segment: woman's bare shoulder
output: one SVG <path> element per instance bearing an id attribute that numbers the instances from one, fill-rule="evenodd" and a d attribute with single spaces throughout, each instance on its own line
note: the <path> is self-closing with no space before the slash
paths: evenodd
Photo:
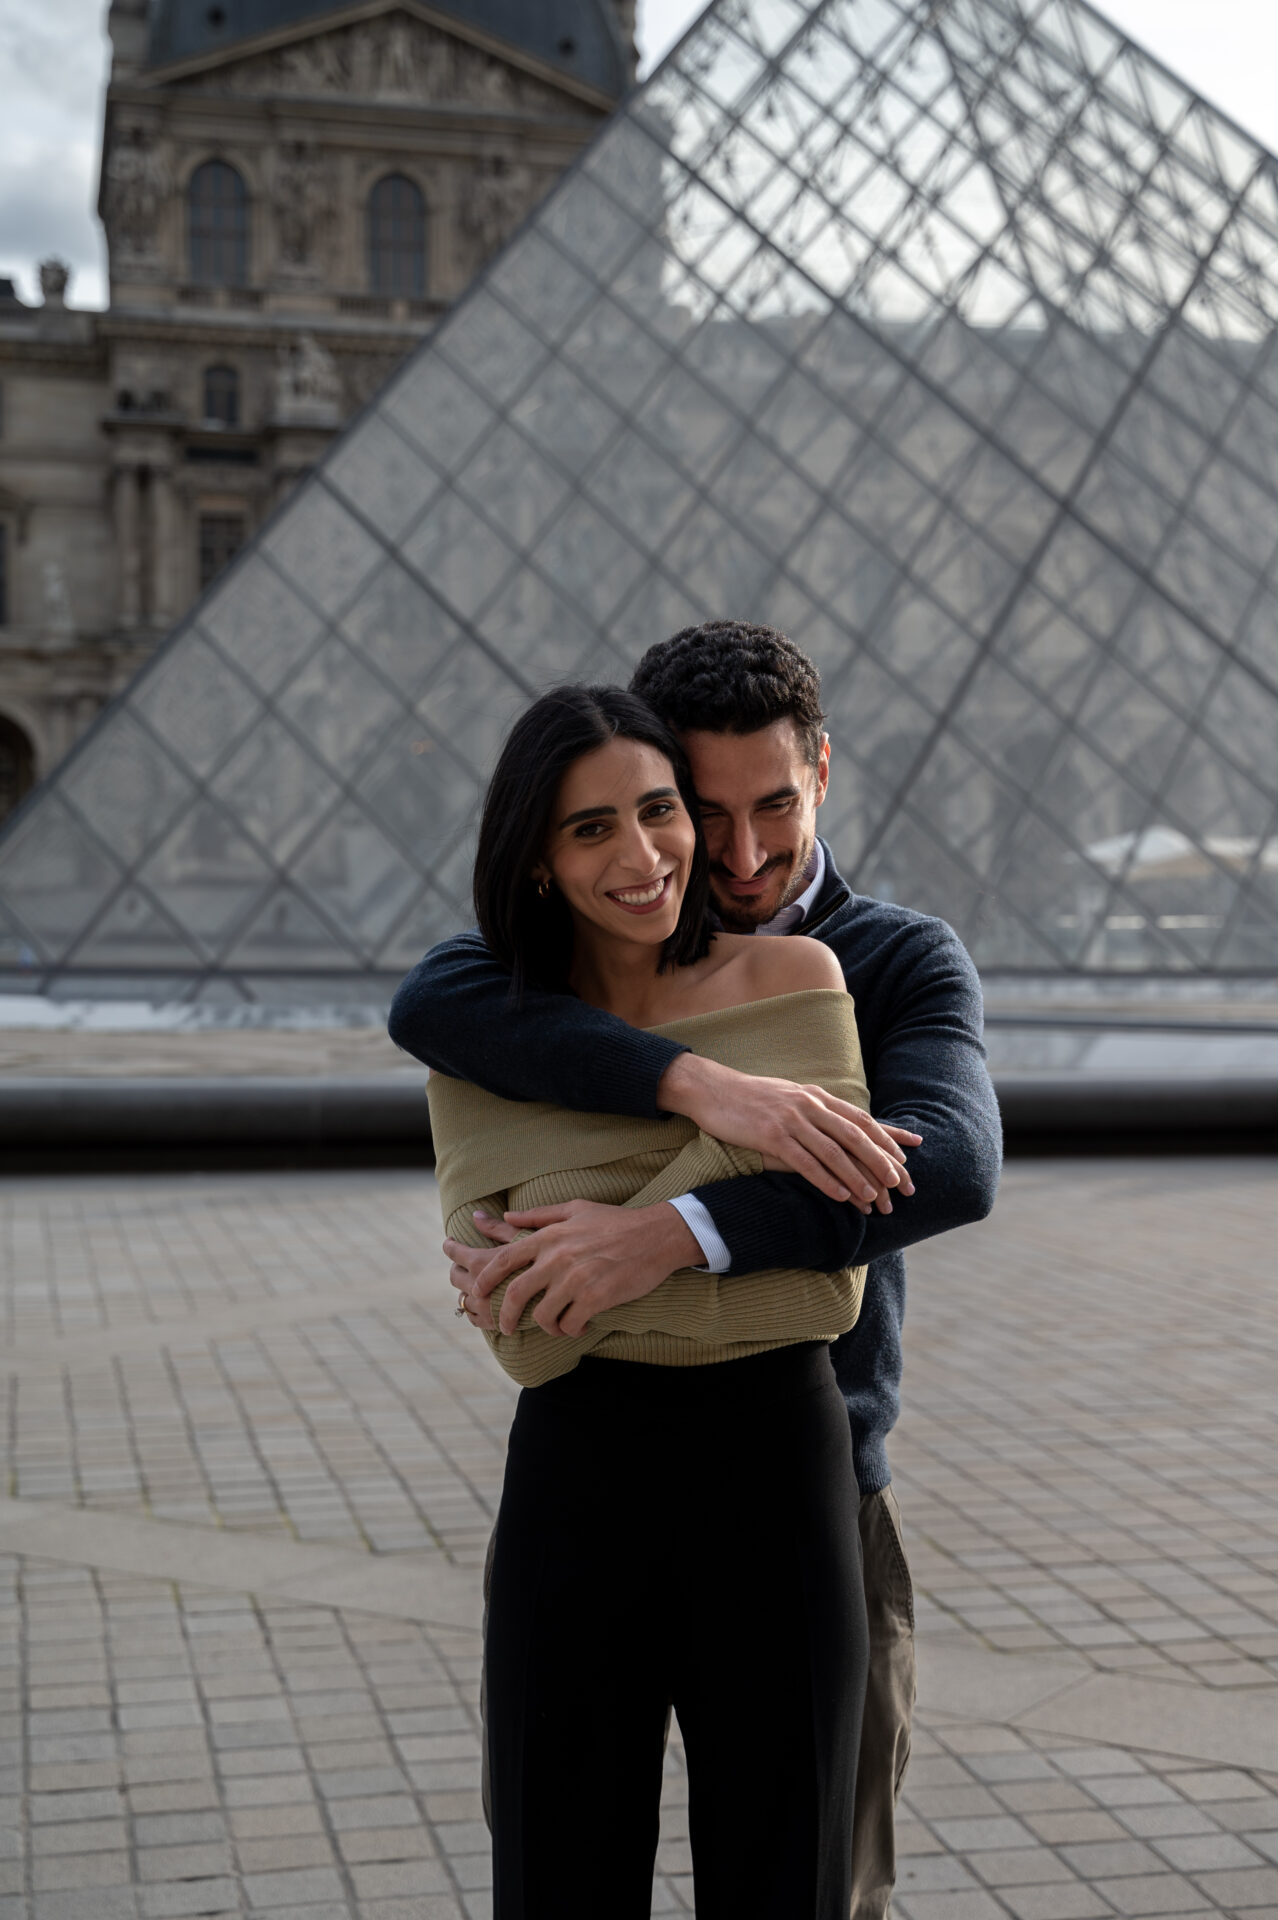
<path id="1" fill-rule="evenodd" d="M 750 939 L 748 961 L 755 998 L 770 997 L 812 989 L 845 989 L 845 982 L 841 967 L 833 951 L 818 940 L 797 933 L 786 936 L 755 936 Z"/>

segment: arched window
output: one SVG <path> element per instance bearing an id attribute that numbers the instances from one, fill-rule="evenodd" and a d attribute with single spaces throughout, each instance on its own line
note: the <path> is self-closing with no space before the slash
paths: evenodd
<path id="1" fill-rule="evenodd" d="M 32 744 L 24 730 L 4 715 L 0 715 L 0 819 L 4 818 L 29 791 L 34 779 L 34 754 Z"/>
<path id="2" fill-rule="evenodd" d="M 239 376 L 235 368 L 224 365 L 215 365 L 206 369 L 203 378 L 203 418 L 207 421 L 216 421 L 227 427 L 236 427 L 239 423 Z"/>
<path id="3" fill-rule="evenodd" d="M 248 196 L 242 177 L 231 165 L 215 159 L 200 165 L 191 176 L 188 189 L 191 280 L 201 286 L 241 286 L 246 284 L 248 269 Z"/>
<path id="4" fill-rule="evenodd" d="M 368 204 L 369 271 L 371 291 L 383 295 L 424 298 L 426 283 L 426 214 L 424 198 L 415 183 L 401 174 L 391 174 L 378 181 L 370 193 Z"/>

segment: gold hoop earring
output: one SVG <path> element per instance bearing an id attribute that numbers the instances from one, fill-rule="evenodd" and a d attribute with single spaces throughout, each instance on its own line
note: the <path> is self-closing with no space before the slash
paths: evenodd
<path id="1" fill-rule="evenodd" d="M 550 891 L 550 883 L 548 879 L 544 878 L 537 883 L 537 891 L 540 898 L 544 899 L 548 898 Z"/>

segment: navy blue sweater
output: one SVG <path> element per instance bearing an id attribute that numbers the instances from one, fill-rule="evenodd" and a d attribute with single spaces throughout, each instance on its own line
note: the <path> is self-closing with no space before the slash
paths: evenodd
<path id="1" fill-rule="evenodd" d="M 789 1265 L 829 1272 L 853 1263 L 870 1265 L 858 1326 L 835 1343 L 832 1358 L 849 1411 L 859 1487 L 866 1494 L 889 1483 L 885 1441 L 899 1414 L 906 1246 L 986 1216 L 993 1202 L 1001 1163 L 1000 1116 L 984 1060 L 980 982 L 962 943 L 945 923 L 896 905 L 852 895 L 826 847 L 826 881 L 802 930 L 834 949 L 853 997 L 875 1117 L 922 1133 L 924 1143 L 908 1152 L 915 1196 L 893 1198 L 893 1214 L 864 1216 L 853 1205 L 828 1200 L 798 1174 L 772 1173 L 715 1183 L 697 1190 L 732 1256 L 733 1274 Z M 395 1043 L 432 1067 L 511 1099 L 545 1099 L 570 1108 L 654 1117 L 661 1074 L 683 1047 L 565 995 L 528 991 L 517 1008 L 509 999 L 509 978 L 474 931 L 434 948 L 400 984 L 388 1028 Z"/>

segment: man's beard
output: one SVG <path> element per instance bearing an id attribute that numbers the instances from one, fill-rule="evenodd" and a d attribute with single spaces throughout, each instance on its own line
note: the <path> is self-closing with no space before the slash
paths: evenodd
<path id="1" fill-rule="evenodd" d="M 749 934 L 773 918 L 805 890 L 815 849 L 815 834 L 798 858 L 792 853 L 779 854 L 766 861 L 760 872 L 766 874 L 788 866 L 791 871 L 779 898 L 772 905 L 766 895 L 753 900 L 734 899 L 726 890 L 726 884 L 732 877 L 721 863 L 711 862 L 710 871 L 714 909 L 724 930 L 732 933 Z M 725 884 L 725 893 L 721 894 L 713 885 L 717 879 Z"/>

